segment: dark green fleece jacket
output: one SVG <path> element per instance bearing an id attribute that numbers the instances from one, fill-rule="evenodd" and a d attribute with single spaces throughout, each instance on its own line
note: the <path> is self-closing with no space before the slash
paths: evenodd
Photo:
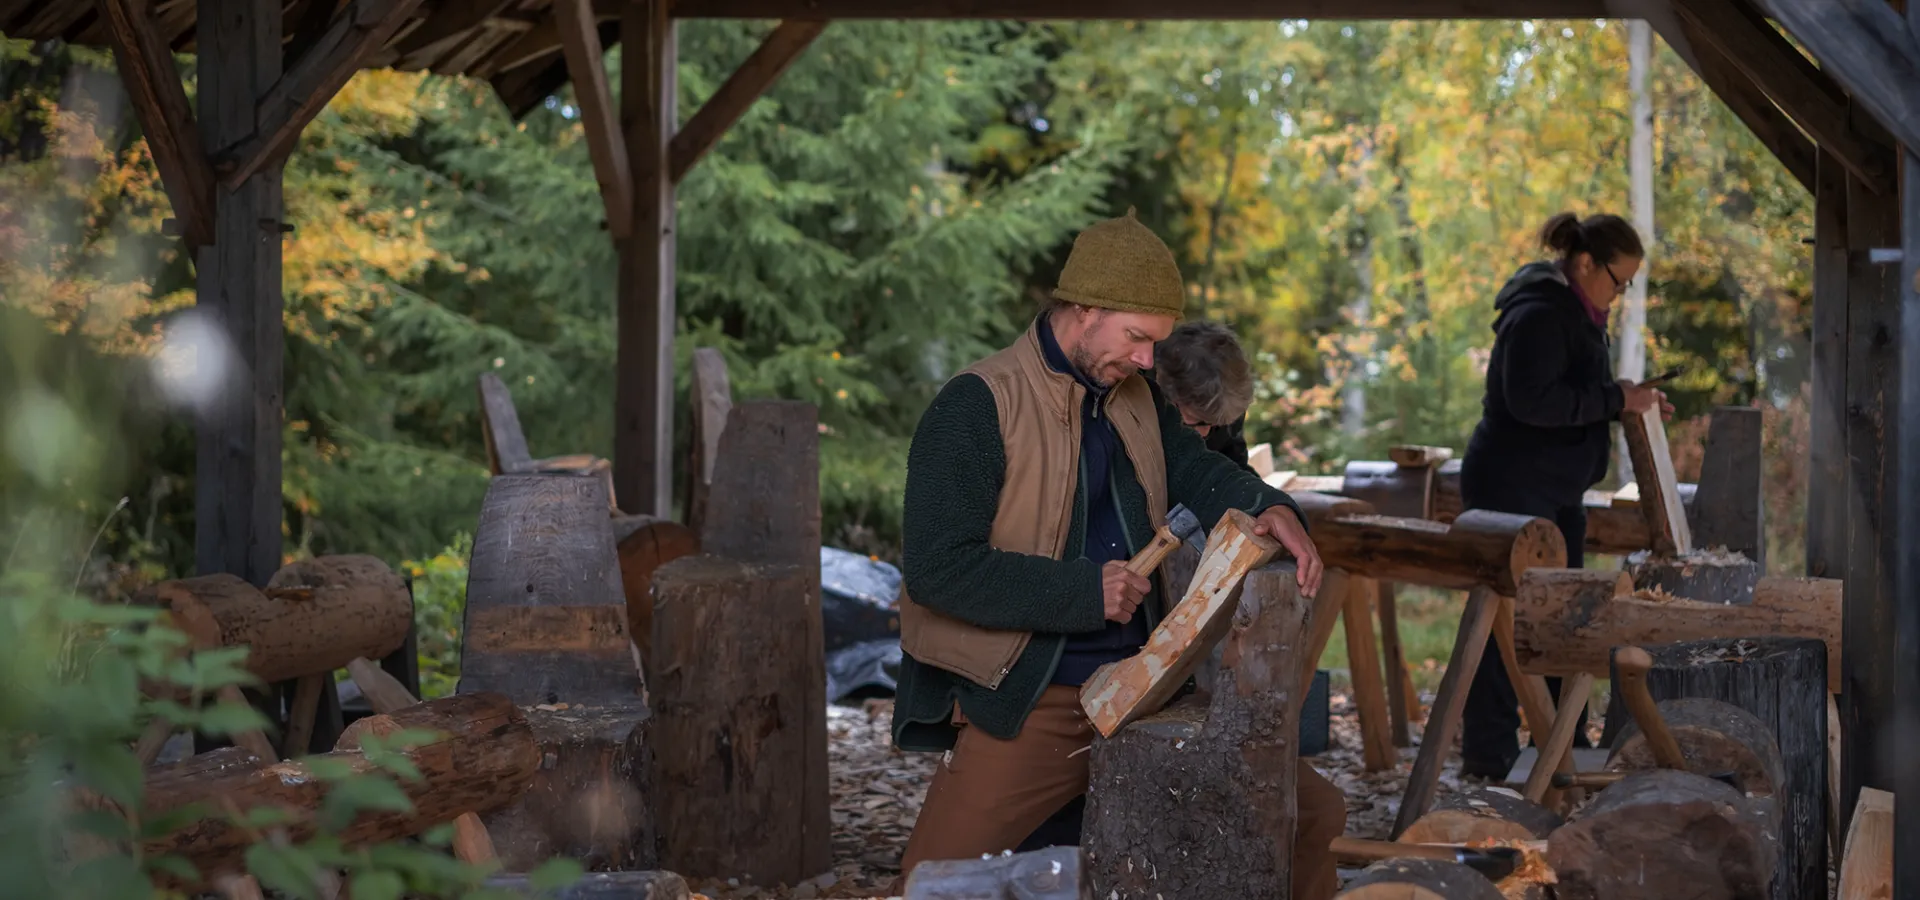
<path id="1" fill-rule="evenodd" d="M 903 654 L 893 719 L 894 741 L 902 750 L 935 751 L 951 749 L 958 731 L 949 723 L 956 700 L 970 723 L 1003 740 L 1015 736 L 1052 678 L 1068 634 L 1096 632 L 1106 627 L 1100 566 L 1081 556 L 1087 517 L 1088 484 L 1076 486 L 1075 509 L 1061 560 L 994 549 L 989 542 L 1006 463 L 995 401 L 984 381 L 971 374 L 950 380 L 923 415 L 910 446 L 904 502 L 903 573 L 908 593 L 922 606 L 987 628 L 1033 631 L 1033 638 L 996 691 Z M 1155 387 L 1153 391 L 1166 462 L 1169 504 L 1185 504 L 1208 528 L 1232 507 L 1255 515 L 1282 503 L 1300 513 L 1292 499 L 1206 446 Z M 1127 455 L 1118 453 L 1107 490 L 1117 497 L 1131 553 L 1138 551 L 1154 533 L 1144 491 Z M 1156 573 L 1152 592 L 1140 607 L 1151 629 L 1165 612 L 1164 587 Z"/>

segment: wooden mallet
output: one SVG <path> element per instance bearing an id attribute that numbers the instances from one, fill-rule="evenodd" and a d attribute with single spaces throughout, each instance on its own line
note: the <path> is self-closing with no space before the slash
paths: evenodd
<path id="1" fill-rule="evenodd" d="M 1643 733 L 1658 765 L 1664 768 L 1686 770 L 1686 762 L 1678 744 L 1668 727 L 1647 687 L 1646 677 L 1653 664 L 1652 658 L 1644 649 L 1634 646 L 1624 646 L 1616 651 L 1614 659 L 1624 703 Z"/>

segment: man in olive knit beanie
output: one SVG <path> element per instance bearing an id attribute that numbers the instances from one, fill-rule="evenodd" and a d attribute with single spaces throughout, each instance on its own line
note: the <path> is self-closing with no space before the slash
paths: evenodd
<path id="1" fill-rule="evenodd" d="M 1184 504 L 1206 524 L 1240 508 L 1297 560 L 1298 587 L 1309 597 L 1320 587 L 1321 563 L 1293 499 L 1210 450 L 1147 378 L 1155 343 L 1168 337 L 1183 312 L 1185 292 L 1173 254 L 1133 213 L 1095 224 L 1077 237 L 1050 305 L 1015 344 L 965 369 L 945 385 L 921 419 L 910 448 L 905 496 L 901 616 L 903 656 L 893 723 L 894 740 L 901 749 L 944 752 L 903 860 L 903 873 L 923 860 L 969 858 L 1016 848 L 1041 822 L 1086 792 L 1092 728 L 1081 709 L 1077 691 L 1097 667 L 1138 653 L 1182 587 L 1131 574 L 1123 564 L 1149 541 L 1173 504 Z M 1301 900 L 1329 899 L 1339 886 L 1326 845 L 1344 829 L 1345 807 L 1339 792 L 1302 762 L 1294 895 Z"/>

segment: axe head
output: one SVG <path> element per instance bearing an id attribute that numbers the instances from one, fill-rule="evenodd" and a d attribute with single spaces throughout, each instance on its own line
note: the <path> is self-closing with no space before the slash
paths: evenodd
<path id="1" fill-rule="evenodd" d="M 1177 504 L 1168 512 L 1167 525 L 1176 537 L 1192 546 L 1204 554 L 1206 535 L 1196 515 L 1182 504 Z"/>

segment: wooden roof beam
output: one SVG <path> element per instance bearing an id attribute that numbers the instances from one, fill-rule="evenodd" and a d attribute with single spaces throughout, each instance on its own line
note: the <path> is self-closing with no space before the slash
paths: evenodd
<path id="1" fill-rule="evenodd" d="M 828 23 L 821 21 L 785 20 L 768 36 L 756 50 L 715 92 L 674 136 L 670 145 L 669 177 L 675 185 L 724 135 L 824 29 Z"/>
<path id="2" fill-rule="evenodd" d="M 256 129 L 250 137 L 222 151 L 222 183 L 232 189 L 275 160 L 283 159 L 292 150 L 302 130 L 359 69 L 367 55 L 386 44 L 405 23 L 422 0 L 353 0 L 333 21 L 321 38 L 286 71 L 256 105 Z"/>
<path id="3" fill-rule="evenodd" d="M 513 4 L 514 0 L 453 0 L 443 4 L 421 24 L 400 41 L 397 48 L 400 58 L 424 66 L 489 19 L 504 12 Z"/>
<path id="4" fill-rule="evenodd" d="M 1707 85 L 1810 193 L 1816 190 L 1816 167 L 1819 150 L 1769 98 L 1766 94 L 1712 43 L 1704 39 L 1695 25 L 1681 19 L 1669 22 L 1655 22 L 1656 29 Z"/>
<path id="5" fill-rule="evenodd" d="M 539 61 L 548 56 L 562 52 L 560 27 L 556 18 L 548 17 L 505 45 L 476 68 L 473 73 L 476 77 L 491 78 Z M 620 17 L 620 0 L 593 0 L 592 6 L 596 24 L 614 21 Z M 608 46 L 604 39 L 601 45 Z"/>
<path id="6" fill-rule="evenodd" d="M 1765 0 L 1776 19 L 1820 60 L 1827 71 L 1908 149 L 1920 148 L 1920 38 L 1884 0 Z"/>
<path id="7" fill-rule="evenodd" d="M 147 0 L 100 0 L 100 10 L 106 22 L 115 60 L 152 153 L 181 232 L 191 249 L 213 244 L 214 208 L 214 177 L 169 47 L 160 33 Z"/>
<path id="8" fill-rule="evenodd" d="M 1894 149 L 1864 136 L 1850 126 L 1842 101 L 1844 94 L 1830 76 L 1814 65 L 1756 11 L 1740 0 L 1674 0 L 1673 9 L 1688 26 L 1696 46 L 1705 43 L 1760 89 L 1818 143 L 1876 194 L 1884 196 L 1896 190 L 1893 177 Z"/>
<path id="9" fill-rule="evenodd" d="M 591 0 L 554 0 L 553 9 L 588 144 L 589 152 L 604 203 L 609 233 L 617 240 L 630 235 L 633 212 L 633 185 L 624 137 L 604 65 L 604 53 Z"/>
<path id="10" fill-rule="evenodd" d="M 849 19 L 1171 20 L 1380 19 L 1515 19 L 1620 18 L 1619 0 L 1188 0 L 1174 4 L 1163 0 L 676 0 L 670 13 L 676 18 L 726 18 L 818 20 Z"/>

